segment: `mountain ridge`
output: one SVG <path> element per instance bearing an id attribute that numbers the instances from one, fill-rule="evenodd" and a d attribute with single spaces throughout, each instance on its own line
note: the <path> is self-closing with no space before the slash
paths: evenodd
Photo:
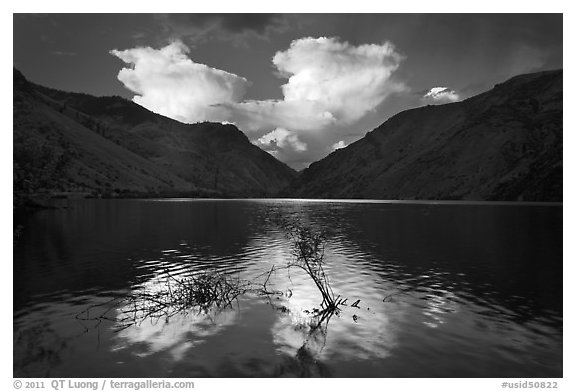
<path id="1" fill-rule="evenodd" d="M 45 177 L 41 186 L 34 185 L 35 191 L 64 192 L 83 192 L 95 195 L 152 195 L 156 194 L 190 196 L 250 197 L 271 196 L 287 185 L 295 174 L 293 170 L 250 143 L 246 135 L 234 126 L 214 123 L 186 124 L 161 116 L 121 97 L 101 97 L 55 90 L 29 82 L 18 70 L 14 68 L 14 130 L 15 180 L 38 182 L 34 176 L 46 176 L 41 167 L 33 167 L 28 160 L 42 151 L 48 161 L 67 160 L 66 169 L 51 178 Z M 15 189 L 24 189 L 15 182 Z"/>
<path id="2" fill-rule="evenodd" d="M 459 102 L 415 108 L 398 113 L 360 139 L 345 148 L 339 149 L 305 169 L 282 194 L 292 197 L 313 198 L 364 198 L 387 199 L 535 201 L 562 201 L 562 70 L 557 70 L 516 76 L 488 91 Z"/>
<path id="3" fill-rule="evenodd" d="M 552 201 L 562 201 L 562 69 L 516 76 L 496 85 L 493 89 L 459 102 L 408 109 L 393 116 L 359 140 L 334 152 L 298 173 L 249 142 L 245 134 L 233 125 L 212 123 L 186 124 L 154 113 L 122 97 L 96 97 L 86 94 L 61 91 L 31 83 L 14 67 L 14 122 L 15 180 L 24 178 L 22 183 L 34 182 L 34 178 L 27 178 L 27 170 L 45 177 L 42 183 L 44 190 L 58 191 L 69 190 L 89 192 L 94 195 L 162 195 L 243 197 L 350 198 L 437 200 Z M 69 177 L 47 176 L 41 168 L 23 164 L 38 153 L 48 168 L 68 167 Z"/>

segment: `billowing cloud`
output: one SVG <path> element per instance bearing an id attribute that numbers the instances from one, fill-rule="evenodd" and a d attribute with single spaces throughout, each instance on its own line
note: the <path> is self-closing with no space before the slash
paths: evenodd
<path id="1" fill-rule="evenodd" d="M 341 42 L 336 38 L 324 38 L 304 38 L 293 41 L 287 50 L 277 52 L 272 60 L 280 76 L 287 78 L 288 82 L 281 86 L 284 98 L 278 101 L 250 101 L 237 104 L 226 105 L 231 117 L 237 118 L 247 131 L 278 126 L 294 130 L 317 130 L 328 126 L 350 124 L 360 119 L 368 112 L 373 110 L 390 94 L 404 90 L 402 83 L 391 81 L 392 73 L 397 69 L 402 59 L 391 43 L 354 46 L 346 42 Z"/>
<path id="2" fill-rule="evenodd" d="M 278 158 L 282 160 L 288 158 L 291 154 L 306 151 L 307 149 L 307 144 L 301 141 L 296 133 L 283 128 L 276 128 L 276 129 L 264 135 L 256 140 L 254 144 Z"/>
<path id="3" fill-rule="evenodd" d="M 343 139 L 332 145 L 332 149 L 335 150 L 345 148 L 347 146 L 345 142 L 344 143 Z"/>
<path id="4" fill-rule="evenodd" d="M 221 115 L 229 121 L 234 121 L 243 131 L 260 133 L 270 128 L 281 127 L 301 131 L 317 131 L 328 126 L 336 124 L 336 118 L 329 112 L 316 102 L 307 102 L 301 101 L 289 102 L 281 100 L 267 100 L 259 101 L 251 100 L 238 103 L 226 104 L 220 105 Z"/>
<path id="5" fill-rule="evenodd" d="M 429 90 L 423 97 L 422 99 L 426 102 L 430 104 L 441 104 L 455 102 L 460 100 L 460 96 L 456 91 L 449 89 L 445 87 L 434 87 Z"/>
<path id="6" fill-rule="evenodd" d="M 212 109 L 211 105 L 237 102 L 243 97 L 249 82 L 244 78 L 206 65 L 193 62 L 186 54 L 190 51 L 182 42 L 176 41 L 159 50 L 148 47 L 140 47 L 123 51 L 113 50 L 109 52 L 131 66 L 131 68 L 123 68 L 118 75 L 118 79 L 129 89 L 137 94 L 132 100 L 154 112 L 188 123 L 209 120 L 218 120 L 218 112 Z"/>
<path id="7" fill-rule="evenodd" d="M 288 83 L 282 86 L 285 102 L 315 102 L 333 117 L 348 123 L 357 120 L 370 110 L 374 109 L 387 96 L 403 87 L 390 81 L 391 74 L 398 68 L 401 57 L 395 50 L 394 46 L 388 42 L 381 45 L 371 44 L 356 46 L 351 45 L 347 42 L 340 42 L 335 38 L 304 38 L 292 42 L 290 48 L 283 52 L 277 52 L 272 60 L 281 75 L 288 77 Z"/>

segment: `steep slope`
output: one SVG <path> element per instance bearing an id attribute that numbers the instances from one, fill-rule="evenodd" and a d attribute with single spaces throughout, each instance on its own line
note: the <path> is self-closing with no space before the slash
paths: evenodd
<path id="1" fill-rule="evenodd" d="M 45 102 L 20 72 L 14 70 L 13 106 L 14 126 L 13 132 L 14 166 L 14 181 L 15 193 L 42 191 L 79 192 L 94 194 L 108 194 L 128 191 L 143 193 L 173 190 L 193 192 L 198 190 L 195 186 L 144 158 L 102 137 L 96 133 Z"/>
<path id="2" fill-rule="evenodd" d="M 562 74 L 560 70 L 519 76 L 515 77 L 487 92 L 464 101 L 444 105 L 423 107 L 402 112 L 390 119 L 358 141 L 343 149 L 338 150 L 307 168 L 283 194 L 297 197 L 328 198 L 420 199 L 427 200 L 507 200 L 562 201 Z"/>
<path id="3" fill-rule="evenodd" d="M 59 91 L 39 86 L 33 86 L 47 99 L 51 99 L 65 111 L 71 108 L 89 116 L 87 125 L 103 136 L 163 167 L 198 186 L 216 191 L 226 195 L 247 196 L 271 196 L 289 184 L 296 174 L 293 170 L 249 142 L 246 136 L 233 125 L 226 125 L 215 123 L 185 124 L 153 113 L 134 103 L 119 97 L 94 97 L 89 95 Z"/>
<path id="4" fill-rule="evenodd" d="M 210 123 L 186 125 L 151 112 L 136 104 L 119 97 L 95 97 L 88 95 L 55 90 L 27 82 L 19 72 L 14 70 L 14 117 L 19 119 L 14 134 L 39 136 L 38 128 L 47 126 L 51 129 L 50 144 L 53 151 L 61 151 L 63 145 L 83 143 L 82 152 L 73 156 L 83 156 L 101 157 L 104 162 L 116 162 L 116 156 L 105 156 L 109 149 L 119 153 L 123 159 L 136 157 L 146 163 L 134 162 L 130 164 L 137 173 L 151 169 L 150 176 L 159 179 L 161 183 L 142 178 L 129 180 L 123 177 L 131 171 L 121 166 L 103 182 L 109 187 L 146 192 L 156 191 L 167 192 L 187 192 L 228 196 L 270 196 L 288 184 L 295 175 L 294 171 L 254 145 L 235 126 Z M 99 189 L 96 173 L 89 170 L 81 175 L 84 187 L 91 189 Z M 101 148 L 88 154 L 84 153 L 88 146 Z M 70 129 L 66 135 L 60 135 L 65 129 Z M 122 178 L 111 182 L 108 178 Z M 78 175 L 73 175 L 76 183 Z"/>

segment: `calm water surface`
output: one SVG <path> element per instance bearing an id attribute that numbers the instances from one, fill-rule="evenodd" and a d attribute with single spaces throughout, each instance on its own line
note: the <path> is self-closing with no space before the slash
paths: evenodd
<path id="1" fill-rule="evenodd" d="M 562 206 L 406 203 L 316 202 L 285 200 L 86 200 L 62 202 L 69 208 L 14 216 L 17 224 L 23 225 L 22 236 L 14 243 L 14 377 L 229 377 L 308 376 L 357 377 L 562 377 Z M 277 221 L 279 215 L 327 231 L 326 267 L 334 292 L 350 299 L 348 303 L 360 299 L 359 308 L 347 306 L 324 327 L 310 334 L 307 311 L 319 306 L 321 300 L 311 280 L 297 272 L 278 271 L 269 283 L 286 294 L 267 298 L 245 295 L 232 310 L 204 313 L 190 313 L 162 321 L 147 321 L 115 333 L 113 319 L 121 308 L 113 308 L 109 320 L 98 325 L 80 321 L 75 316 L 88 307 L 131 292 L 152 289 L 166 279 L 166 273 L 183 277 L 206 269 L 221 271 L 243 279 L 254 279 L 273 265 L 284 265 L 291 257 L 290 241 Z"/>

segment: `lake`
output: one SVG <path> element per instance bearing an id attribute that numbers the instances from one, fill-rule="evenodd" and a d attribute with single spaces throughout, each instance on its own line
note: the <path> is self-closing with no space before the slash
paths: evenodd
<path id="1" fill-rule="evenodd" d="M 14 377 L 239 377 L 306 376 L 349 377 L 563 377 L 562 205 L 430 203 L 280 200 L 57 200 L 65 208 L 14 214 L 15 224 L 23 226 L 14 244 Z M 279 293 L 266 296 L 248 293 L 239 296 L 231 307 L 193 310 L 175 314 L 168 319 L 149 318 L 123 329 L 117 326 L 126 303 L 111 299 L 161 289 L 168 279 L 176 280 L 208 271 L 225 274 L 240 281 L 260 281 L 273 266 L 280 267 L 292 260 L 292 241 L 283 225 L 288 220 L 325 233 L 325 271 L 334 293 L 349 299 L 339 312 L 313 331 L 310 326 L 313 312 L 323 301 L 313 281 L 298 269 L 281 269 L 271 274 L 267 284 Z M 93 320 L 106 307 L 106 319 Z M 77 316 L 90 308 L 91 317 Z"/>

